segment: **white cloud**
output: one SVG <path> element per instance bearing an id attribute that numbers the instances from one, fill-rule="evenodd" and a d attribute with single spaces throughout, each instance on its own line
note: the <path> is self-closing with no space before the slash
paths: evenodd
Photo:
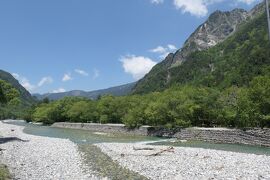
<path id="1" fill-rule="evenodd" d="M 70 74 L 64 74 L 63 78 L 62 79 L 63 83 L 64 82 L 71 80 L 72 80 L 72 78 Z"/>
<path id="2" fill-rule="evenodd" d="M 67 91 L 63 88 L 58 88 L 60 89 L 53 90 L 52 93 L 60 93 L 65 92 Z"/>
<path id="3" fill-rule="evenodd" d="M 31 92 L 32 91 L 36 88 L 36 86 L 30 83 L 30 81 L 26 78 L 22 76 L 20 76 L 20 75 L 16 73 L 12 73 L 13 77 L 17 79 L 23 87 L 27 89 L 27 90 Z"/>
<path id="4" fill-rule="evenodd" d="M 100 75 L 100 71 L 99 70 L 95 68 L 93 71 L 94 72 L 93 77 L 93 79 L 95 79 L 99 77 Z"/>
<path id="5" fill-rule="evenodd" d="M 86 71 L 79 69 L 75 69 L 74 71 L 79 74 L 83 76 L 88 76 L 89 75 Z"/>
<path id="6" fill-rule="evenodd" d="M 174 0 L 174 6 L 178 9 L 179 9 L 184 13 L 189 13 L 198 17 L 202 17 L 206 15 L 207 15 L 208 11 L 206 2 L 203 0 Z"/>
<path id="7" fill-rule="evenodd" d="M 141 56 L 129 55 L 123 57 L 119 60 L 122 62 L 122 65 L 126 73 L 130 74 L 134 77 L 133 78 L 137 80 L 141 78 L 152 69 L 153 66 L 156 65 L 156 62 L 155 62 L 149 58 Z"/>
<path id="8" fill-rule="evenodd" d="M 150 50 L 150 52 L 157 53 L 162 53 L 160 54 L 167 52 L 167 49 L 161 46 L 159 46 L 155 48 Z"/>
<path id="9" fill-rule="evenodd" d="M 31 92 L 32 91 L 36 88 L 36 86 L 31 84 L 27 78 L 23 77 L 22 77 L 20 81 L 21 85 L 27 89 L 27 90 Z"/>
<path id="10" fill-rule="evenodd" d="M 177 47 L 174 45 L 170 44 L 166 45 L 168 46 L 169 50 L 173 51 L 177 50 Z"/>
<path id="11" fill-rule="evenodd" d="M 37 85 L 31 84 L 29 80 L 25 77 L 20 75 L 17 73 L 12 73 L 12 76 L 18 80 L 22 86 L 32 93 L 32 92 L 40 87 L 44 86 L 45 84 L 49 84 L 53 82 L 53 78 L 49 77 L 51 76 L 44 77 L 39 81 Z"/>
<path id="12" fill-rule="evenodd" d="M 166 45 L 168 46 L 162 47 L 164 46 L 159 46 L 153 49 L 148 50 L 153 53 L 157 53 L 161 59 L 167 58 L 166 57 L 168 54 L 177 50 L 176 46 L 171 44 Z"/>
<path id="13" fill-rule="evenodd" d="M 253 3 L 259 1 L 257 0 L 237 0 L 238 2 L 248 4 L 249 5 Z"/>
<path id="14" fill-rule="evenodd" d="M 46 84 L 49 84 L 53 82 L 53 79 L 52 78 L 48 76 L 49 77 L 44 77 L 39 81 L 38 86 L 39 87 L 40 87 Z"/>
<path id="15" fill-rule="evenodd" d="M 208 13 L 208 6 L 215 3 L 225 2 L 225 0 L 173 0 L 173 3 L 176 8 L 182 11 L 182 13 L 190 13 L 190 14 L 198 17 L 202 17 L 207 15 Z M 244 3 L 248 5 L 249 5 L 255 2 L 257 2 L 260 0 L 230 0 L 233 2 L 240 3 Z"/>
<path id="16" fill-rule="evenodd" d="M 15 73 L 12 73 L 12 76 L 18 80 L 19 80 L 19 76 L 20 78 L 19 74 Z"/>
<path id="17" fill-rule="evenodd" d="M 150 2 L 153 4 L 161 4 L 165 1 L 163 0 L 151 0 Z"/>

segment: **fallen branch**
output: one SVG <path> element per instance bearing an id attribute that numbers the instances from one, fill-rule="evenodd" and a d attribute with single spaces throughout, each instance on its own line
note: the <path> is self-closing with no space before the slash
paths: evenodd
<path id="1" fill-rule="evenodd" d="M 147 156 L 156 156 L 160 155 L 165 152 L 174 152 L 174 148 L 172 147 L 168 147 L 170 148 L 164 149 L 156 153 L 154 153 Z"/>
<path id="2" fill-rule="evenodd" d="M 145 148 L 137 148 L 133 147 L 133 150 L 137 151 L 140 150 L 154 150 L 154 148 L 147 147 Z"/>

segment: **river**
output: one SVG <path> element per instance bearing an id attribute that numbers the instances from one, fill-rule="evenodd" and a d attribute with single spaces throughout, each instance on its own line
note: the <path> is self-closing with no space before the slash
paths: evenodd
<path id="1" fill-rule="evenodd" d="M 82 153 L 86 164 L 97 173 L 96 176 L 108 177 L 111 179 L 143 179 L 145 178 L 136 173 L 121 167 L 116 163 L 111 160 L 108 156 L 103 153 L 95 146 L 92 144 L 105 142 L 142 143 L 149 143 L 155 145 L 161 145 L 178 146 L 200 148 L 214 149 L 228 151 L 247 153 L 260 154 L 265 154 L 270 156 L 270 148 L 264 147 L 244 145 L 234 144 L 218 144 L 206 142 L 196 141 L 181 142 L 177 141 L 172 141 L 169 139 L 163 139 L 155 137 L 137 136 L 131 136 L 120 134 L 114 134 L 93 132 L 82 130 L 65 129 L 61 128 L 56 128 L 48 126 L 43 126 L 31 124 L 20 121 L 7 122 L 9 123 L 24 126 L 24 133 L 41 136 L 60 138 L 69 139 L 78 145 L 79 149 Z"/>

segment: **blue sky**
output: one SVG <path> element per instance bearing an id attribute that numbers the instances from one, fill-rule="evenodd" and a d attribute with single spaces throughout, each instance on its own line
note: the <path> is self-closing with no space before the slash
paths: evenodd
<path id="1" fill-rule="evenodd" d="M 140 78 L 146 73 L 169 52 L 173 52 L 180 47 L 197 26 L 204 22 L 209 14 L 216 10 L 230 10 L 237 7 L 249 9 L 260 0 L 44 0 L 1 0 L 0 5 L 0 68 L 11 73 L 32 93 L 60 92 L 77 89 L 84 90 L 94 90 L 132 82 Z"/>

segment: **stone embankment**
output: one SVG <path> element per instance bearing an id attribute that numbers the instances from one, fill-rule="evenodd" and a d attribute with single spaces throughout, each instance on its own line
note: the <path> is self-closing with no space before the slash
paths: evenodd
<path id="1" fill-rule="evenodd" d="M 53 127 L 64 128 L 76 129 L 93 131 L 97 132 L 114 133 L 121 133 L 129 135 L 138 135 L 147 136 L 148 134 L 148 128 L 150 128 L 150 126 L 142 126 L 139 128 L 134 129 L 130 129 L 126 128 L 124 124 L 107 124 L 89 123 L 76 123 L 58 122 L 60 123 L 55 123 L 51 126 Z"/>
<path id="2" fill-rule="evenodd" d="M 121 133 L 129 135 L 157 136 L 162 137 L 176 138 L 180 139 L 189 140 L 196 140 L 220 143 L 243 144 L 254 145 L 270 147 L 270 129 L 261 129 L 257 128 L 251 129 L 239 129 L 217 128 L 195 128 L 197 127 L 189 128 L 178 128 L 170 130 L 165 128 L 161 128 L 146 126 L 142 126 L 139 128 L 131 130 L 126 127 L 122 124 L 108 124 L 86 123 L 70 123 L 63 122 L 59 123 L 54 123 L 51 127 L 65 128 L 78 129 L 110 133 Z"/>
<path id="3" fill-rule="evenodd" d="M 257 128 L 253 129 L 247 129 L 243 130 L 239 129 L 215 128 L 193 128 L 177 129 L 173 131 L 171 130 L 167 130 L 163 128 L 154 128 L 150 130 L 149 129 L 148 135 L 154 136 L 171 137 L 180 139 L 191 140 L 195 140 L 211 142 L 219 143 L 240 144 L 263 146 L 270 147 L 270 129 L 261 129 Z"/>

